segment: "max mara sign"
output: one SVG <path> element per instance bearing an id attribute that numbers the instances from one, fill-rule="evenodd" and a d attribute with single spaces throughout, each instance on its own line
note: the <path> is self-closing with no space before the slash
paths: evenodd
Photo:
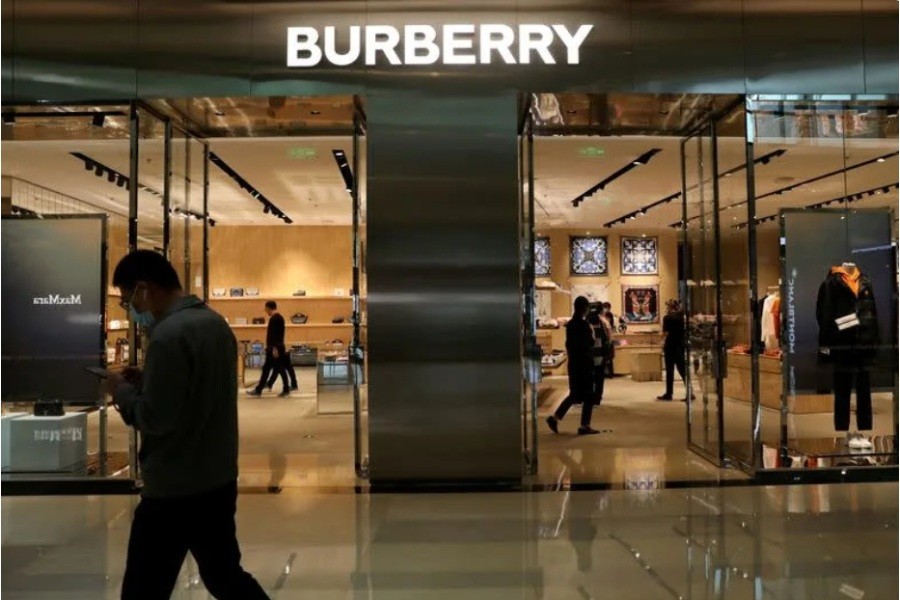
<path id="1" fill-rule="evenodd" d="M 391 65 L 467 65 L 501 63 L 506 64 L 579 64 L 580 48 L 593 28 L 591 24 L 583 24 L 571 31 L 566 25 L 522 24 L 515 26 L 500 24 L 447 24 L 440 27 L 412 24 L 399 28 L 387 25 L 351 26 L 344 32 L 339 49 L 337 27 L 327 26 L 322 28 L 306 27 L 288 27 L 287 32 L 287 66 L 301 68 L 317 67 L 323 63 L 334 66 L 348 66 L 363 60 L 365 65 L 376 65 L 381 59 Z"/>

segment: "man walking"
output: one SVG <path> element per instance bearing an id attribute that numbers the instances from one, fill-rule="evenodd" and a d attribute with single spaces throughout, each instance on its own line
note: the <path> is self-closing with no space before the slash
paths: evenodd
<path id="1" fill-rule="evenodd" d="M 286 397 L 290 395 L 290 389 L 287 374 L 284 367 L 286 353 L 285 340 L 285 322 L 283 316 L 277 312 L 277 305 L 275 301 L 270 300 L 265 303 L 265 312 L 269 318 L 266 339 L 266 355 L 260 379 L 254 391 L 250 392 L 250 395 L 261 396 L 264 387 L 273 385 L 276 375 L 282 378 L 283 389 L 278 397 Z M 268 382 L 272 373 L 272 383 Z"/>
<path id="2" fill-rule="evenodd" d="M 685 343 L 686 330 L 684 313 L 681 309 L 681 302 L 676 299 L 671 299 L 666 302 L 667 313 L 663 320 L 663 331 L 665 335 L 663 350 L 666 374 L 666 386 L 665 393 L 656 399 L 660 401 L 669 401 L 673 400 L 674 373 L 676 369 L 684 382 L 687 386 L 685 356 L 686 352 Z M 689 389 L 686 396 L 690 396 Z"/>
<path id="3" fill-rule="evenodd" d="M 187 552 L 192 552 L 208 592 L 217 599 L 265 599 L 269 598 L 253 577 L 242 569 L 235 523 L 238 467 L 237 380 L 237 342 L 227 322 L 198 298 L 184 293 L 174 268 L 160 253 L 141 249 L 125 256 L 114 270 L 113 285 L 121 291 L 122 304 L 136 325 L 148 330 L 149 342 L 143 371 L 131 369 L 122 374 L 109 373 L 108 387 L 124 421 L 141 433 L 140 461 L 144 486 L 132 522 L 122 593 L 123 600 L 152 600 L 170 598 Z"/>
<path id="4" fill-rule="evenodd" d="M 559 422 L 574 404 L 582 404 L 581 425 L 577 431 L 580 436 L 600 433 L 591 427 L 591 417 L 594 405 L 594 368 L 593 351 L 595 344 L 594 334 L 591 326 L 586 319 L 589 311 L 589 302 L 586 297 L 580 296 L 575 299 L 573 316 L 566 326 L 566 341 L 569 394 L 552 415 L 547 418 L 548 427 L 557 434 Z"/>

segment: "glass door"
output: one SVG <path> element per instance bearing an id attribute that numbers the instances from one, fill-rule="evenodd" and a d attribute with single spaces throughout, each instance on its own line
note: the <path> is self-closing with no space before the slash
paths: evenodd
<path id="1" fill-rule="evenodd" d="M 720 226 L 718 166 L 715 123 L 711 121 L 682 142 L 682 173 L 683 195 L 682 235 L 685 281 L 682 290 L 688 327 L 688 338 L 686 363 L 688 443 L 690 447 L 719 465 L 724 464 L 723 434 L 724 428 L 723 401 L 723 379 L 726 368 L 723 336 Z"/>
<path id="2" fill-rule="evenodd" d="M 353 328 L 349 356 L 353 386 L 354 440 L 354 466 L 357 477 L 368 478 L 369 471 L 367 365 L 366 353 L 367 341 L 366 267 L 365 262 L 366 251 L 365 162 L 365 114 L 359 98 L 355 98 L 355 105 L 351 164 L 352 180 L 349 191 L 352 203 L 352 315 L 351 320 Z"/>
<path id="3" fill-rule="evenodd" d="M 535 245 L 533 124 L 530 107 L 527 103 L 523 110 L 519 141 L 519 165 L 520 277 L 522 304 L 522 358 L 523 364 L 522 397 L 522 433 L 525 473 L 533 474 L 537 472 L 538 457 L 537 452 L 537 414 L 538 386 L 541 376 L 541 349 L 537 342 L 535 306 Z"/>

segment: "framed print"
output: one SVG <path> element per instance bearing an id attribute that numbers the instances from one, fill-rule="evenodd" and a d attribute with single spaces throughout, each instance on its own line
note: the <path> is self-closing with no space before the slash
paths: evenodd
<path id="1" fill-rule="evenodd" d="M 608 275 L 608 249 L 606 237 L 599 237 L 588 236 L 584 237 L 570 237 L 570 275 L 595 276 Z"/>
<path id="2" fill-rule="evenodd" d="M 622 285 L 623 298 L 621 318 L 628 323 L 637 324 L 651 324 L 660 322 L 659 311 L 659 285 Z"/>
<path id="3" fill-rule="evenodd" d="M 534 242 L 534 254 L 535 276 L 540 277 L 546 277 L 550 275 L 551 271 L 551 250 L 550 239 L 545 237 L 537 237 Z"/>
<path id="4" fill-rule="evenodd" d="M 658 275 L 658 237 L 621 237 L 621 275 Z"/>

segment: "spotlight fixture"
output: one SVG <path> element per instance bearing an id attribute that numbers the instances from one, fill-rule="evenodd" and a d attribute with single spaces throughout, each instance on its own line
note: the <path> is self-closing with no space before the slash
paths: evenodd
<path id="1" fill-rule="evenodd" d="M 84 163 L 84 166 L 85 170 L 89 171 L 93 169 L 94 168 L 94 164 L 90 161 L 86 160 Z"/>
<path id="2" fill-rule="evenodd" d="M 272 214 L 277 217 L 280 214 L 284 214 L 273 203 L 266 198 L 264 194 L 257 190 L 220 157 L 216 153 L 211 151 L 209 155 L 210 162 L 214 164 L 234 181 L 238 187 L 246 192 L 252 197 L 263 205 L 263 210 L 264 214 Z"/>
<path id="3" fill-rule="evenodd" d="M 354 188 L 354 177 L 349 165 L 344 151 L 339 149 L 333 149 L 332 152 L 333 155 L 345 185 L 345 190 L 350 194 Z"/>
<path id="4" fill-rule="evenodd" d="M 127 178 L 120 174 L 117 178 L 116 183 L 118 187 L 125 187 L 127 183 Z"/>
<path id="5" fill-rule="evenodd" d="M 107 174 L 107 180 L 111 183 L 115 182 L 116 180 L 116 173 L 112 171 L 108 171 Z"/>
<path id="6" fill-rule="evenodd" d="M 102 177 L 104 170 L 104 168 L 100 165 L 95 163 L 94 167 L 95 171 L 95 175 L 99 177 Z"/>
<path id="7" fill-rule="evenodd" d="M 584 199 L 593 195 L 598 191 L 603 190 L 612 182 L 638 166 L 645 165 L 657 154 L 662 150 L 654 147 L 619 169 L 577 197 L 572 202 L 576 208 Z"/>
<path id="8" fill-rule="evenodd" d="M 96 113 L 92 118 L 92 125 L 96 127 L 103 127 L 105 121 L 106 115 L 105 113 Z"/>
<path id="9" fill-rule="evenodd" d="M 876 159 L 876 162 L 881 163 L 883 163 L 887 160 L 883 157 L 880 157 Z"/>

